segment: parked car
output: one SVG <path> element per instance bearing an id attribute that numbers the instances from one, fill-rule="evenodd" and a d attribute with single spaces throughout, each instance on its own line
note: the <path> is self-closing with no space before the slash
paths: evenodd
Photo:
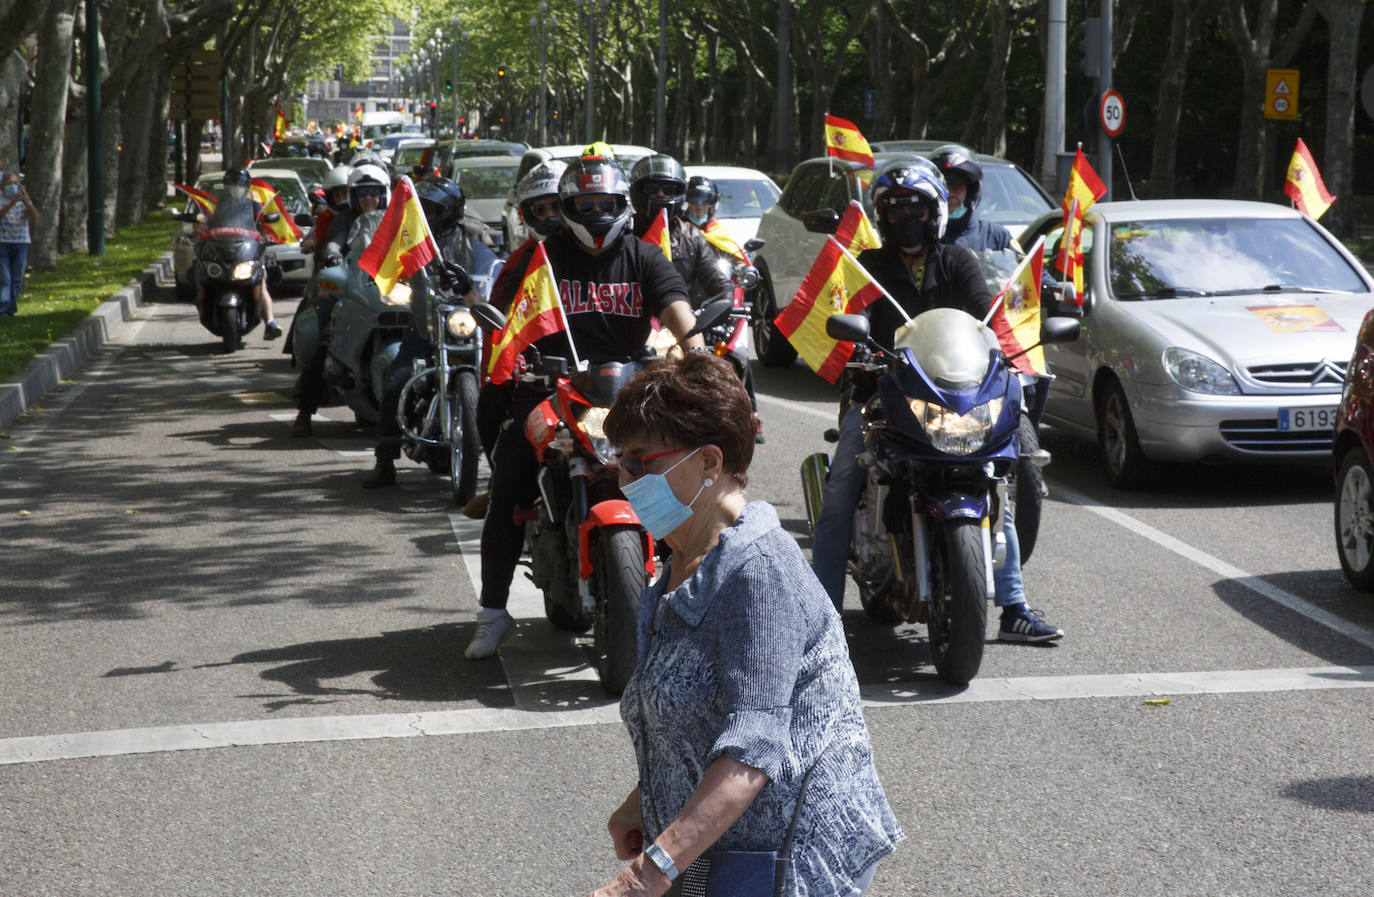
<path id="1" fill-rule="evenodd" d="M 291 170 L 258 166 L 251 169 L 252 178 L 266 181 L 281 196 L 288 213 L 293 216 L 312 213 L 304 185 L 297 173 Z M 172 240 L 175 292 L 178 298 L 190 298 L 194 289 L 190 269 L 195 260 L 196 238 L 193 225 L 182 222 Z M 270 245 L 265 252 L 267 256 L 275 259 L 281 270 L 284 284 L 303 287 L 313 276 L 313 255 L 301 251 L 299 242 Z M 201 176 L 193 186 L 197 188 L 218 195 L 222 187 L 223 172 L 213 172 Z M 183 208 L 183 212 L 195 212 L 198 208 L 188 200 Z"/>
<path id="2" fill-rule="evenodd" d="M 534 166 L 551 159 L 571 160 L 579 156 L 585 148 L 585 144 L 567 144 L 527 149 L 521 156 L 515 179 L 516 185 Z M 502 215 L 503 246 L 516 247 L 526 239 L 528 232 L 520 220 L 513 184 L 507 194 Z M 624 144 L 610 144 L 617 162 L 627 175 L 638 160 L 654 154 L 654 150 L 644 146 Z"/>
<path id="3" fill-rule="evenodd" d="M 322 190 L 324 178 L 334 166 L 329 159 L 314 157 L 300 157 L 258 159 L 248 163 L 249 170 L 255 174 L 260 170 L 265 168 L 294 171 L 301 180 L 308 194 L 318 190 Z"/>
<path id="4" fill-rule="evenodd" d="M 687 177 L 700 176 L 711 178 L 720 193 L 716 215 L 731 238 L 740 245 L 755 237 L 762 215 L 775 205 L 781 192 L 777 185 L 767 174 L 754 169 L 732 166 L 688 165 L 686 169 Z"/>
<path id="5" fill-rule="evenodd" d="M 868 188 L 875 170 L 896 161 L 918 155 L 910 152 L 875 152 L 875 168 L 824 156 L 801 162 L 790 176 L 777 204 L 762 215 L 756 235 L 767 242 L 754 258 L 761 277 L 754 303 L 755 314 L 753 324 L 755 353 L 766 366 L 785 366 L 794 363 L 797 354 L 771 321 L 790 302 L 828 236 L 823 227 L 824 219 L 840 215 L 852 200 L 860 201 L 871 217 Z M 1057 205 L 1027 173 L 1008 160 L 981 154 L 977 158 L 984 172 L 982 195 L 977 211 L 979 217 L 1007 228 L 1014 235 L 1039 216 Z M 807 218 L 812 219 L 812 229 L 807 229 Z"/>
<path id="6" fill-rule="evenodd" d="M 1374 309 L 1363 318 L 1343 384 L 1332 441 L 1332 467 L 1336 481 L 1336 496 L 1334 504 L 1334 529 L 1337 551 L 1344 575 L 1354 587 L 1366 592 L 1374 592 L 1374 462 L 1370 462 L 1374 454 Z"/>
<path id="7" fill-rule="evenodd" d="M 432 138 L 425 137 L 420 138 L 409 138 L 398 142 L 390 159 L 390 167 L 394 178 L 404 175 L 416 178 L 418 169 L 421 177 L 426 173 L 423 164 L 426 152 L 435 142 Z"/>
<path id="8" fill-rule="evenodd" d="M 1340 394 L 1362 319 L 1374 303 L 1374 280 L 1332 234 L 1303 214 L 1281 205 L 1223 200 L 1161 200 L 1097 203 L 1086 214 L 1083 244 L 1085 258 L 1082 336 L 1075 343 L 1046 347 L 1045 355 L 1056 378 L 1050 390 L 1045 422 L 1070 434 L 1098 442 L 1107 479 L 1121 489 L 1145 484 L 1153 462 L 1245 461 L 1290 463 L 1329 462 Z M 1062 215 L 1056 211 L 1035 222 L 1022 237 L 1024 246 L 1044 235 L 1046 266 L 1052 266 L 1062 232 Z"/>
<path id="9" fill-rule="evenodd" d="M 310 157 L 325 158 L 329 156 L 330 150 L 325 136 L 312 134 L 303 136 L 291 137 L 283 137 L 273 141 L 269 150 L 268 157 L 273 159 Z"/>
<path id="10" fill-rule="evenodd" d="M 519 161 L 516 157 L 508 155 L 495 155 L 458 158 L 451 163 L 447 176 L 458 183 L 463 191 L 466 202 L 466 216 L 482 222 L 498 247 L 504 248 L 502 241 L 502 216 L 506 197 L 513 186 Z"/>

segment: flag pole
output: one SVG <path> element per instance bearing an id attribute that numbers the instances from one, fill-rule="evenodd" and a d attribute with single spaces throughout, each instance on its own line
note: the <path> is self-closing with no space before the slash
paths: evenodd
<path id="1" fill-rule="evenodd" d="M 906 311 L 898 302 L 858 261 L 838 240 L 832 236 L 828 237 L 840 250 L 870 281 L 892 304 L 908 324 L 912 319 Z"/>
<path id="2" fill-rule="evenodd" d="M 998 308 L 1004 304 L 1004 298 L 1008 288 L 1020 277 L 1025 267 L 1031 263 L 1034 257 L 1043 253 L 1044 234 L 1043 233 L 1021 260 L 1001 288 L 991 304 L 988 313 L 982 321 L 983 325 L 987 326 Z"/>

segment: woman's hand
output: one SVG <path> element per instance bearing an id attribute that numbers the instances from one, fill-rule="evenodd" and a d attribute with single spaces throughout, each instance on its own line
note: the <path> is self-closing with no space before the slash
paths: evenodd
<path id="1" fill-rule="evenodd" d="M 610 816 L 607 827 L 613 842 L 617 859 L 624 861 L 632 860 L 641 853 L 643 846 L 642 821 L 639 790 L 637 787 Z"/>
<path id="2" fill-rule="evenodd" d="M 644 860 L 639 860 L 624 869 L 607 885 L 590 893 L 588 897 L 660 897 L 668 891 L 671 885 L 666 876 L 656 867 Z"/>

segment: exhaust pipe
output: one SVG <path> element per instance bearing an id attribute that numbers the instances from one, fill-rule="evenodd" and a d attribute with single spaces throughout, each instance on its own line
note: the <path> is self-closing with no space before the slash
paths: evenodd
<path id="1" fill-rule="evenodd" d="M 830 456 L 825 453 L 815 453 L 805 458 L 801 465 L 800 472 L 805 506 L 809 524 L 810 532 L 813 537 L 821 512 L 824 488 L 830 466 Z"/>

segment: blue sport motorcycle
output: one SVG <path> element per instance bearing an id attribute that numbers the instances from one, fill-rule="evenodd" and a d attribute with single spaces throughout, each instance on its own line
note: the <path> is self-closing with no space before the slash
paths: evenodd
<path id="1" fill-rule="evenodd" d="M 987 601 L 994 593 L 993 573 L 1005 559 L 1003 520 L 1008 500 L 1008 481 L 1020 458 L 1021 385 L 990 329 L 962 310 L 940 307 L 921 314 L 897 332 L 893 353 L 869 339 L 869 320 L 861 315 L 833 315 L 826 324 L 830 337 L 857 344 L 849 368 L 877 376 L 876 390 L 863 409 L 864 450 L 857 460 L 867 473 L 867 483 L 854 513 L 849 566 L 866 612 L 877 621 L 926 623 L 937 676 L 950 684 L 965 685 L 979 672 L 985 642 Z M 819 515 L 829 457 L 823 453 L 810 456 L 802 464 L 803 489 L 813 534 Z M 1079 321 L 1051 316 L 1041 324 L 1044 344 L 1076 340 Z"/>

